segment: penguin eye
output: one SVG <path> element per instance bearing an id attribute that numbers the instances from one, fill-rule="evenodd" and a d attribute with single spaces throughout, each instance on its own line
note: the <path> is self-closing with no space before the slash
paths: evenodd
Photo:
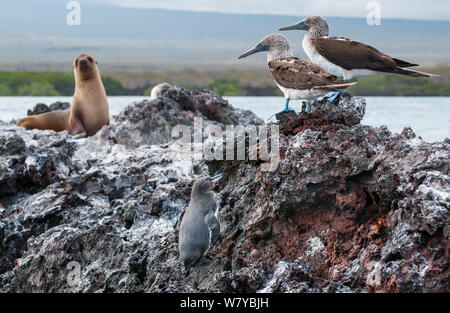
<path id="1" fill-rule="evenodd" d="M 212 180 L 208 179 L 204 181 L 202 185 L 203 190 L 204 189 L 208 189 L 209 185 L 210 187 L 211 181 Z"/>

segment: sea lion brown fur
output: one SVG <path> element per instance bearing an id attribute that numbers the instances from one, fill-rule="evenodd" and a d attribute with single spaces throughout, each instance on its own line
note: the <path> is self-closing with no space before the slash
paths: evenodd
<path id="1" fill-rule="evenodd" d="M 17 124 L 18 126 L 26 128 L 27 130 L 34 129 L 44 130 L 49 129 L 58 132 L 62 131 L 67 130 L 68 125 L 69 121 L 70 110 L 58 110 L 60 111 L 55 111 L 29 116 L 20 120 Z"/>
<path id="2" fill-rule="evenodd" d="M 59 111 L 55 111 L 28 117 L 20 120 L 16 125 L 30 129 L 48 129 L 56 131 L 60 131 L 67 130 L 72 136 L 84 134 L 87 136 L 93 136 L 104 126 L 109 124 L 109 114 L 107 97 L 97 66 L 95 59 L 91 56 L 83 54 L 76 58 L 73 65 L 74 69 L 75 83 L 75 92 L 70 110 Z"/>

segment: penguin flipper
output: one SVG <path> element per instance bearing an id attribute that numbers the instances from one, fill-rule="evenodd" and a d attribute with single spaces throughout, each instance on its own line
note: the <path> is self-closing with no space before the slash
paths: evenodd
<path id="1" fill-rule="evenodd" d="M 205 217 L 205 221 L 210 231 L 210 247 L 214 245 L 214 244 L 218 239 L 220 235 L 220 224 L 213 212 L 209 212 Z"/>

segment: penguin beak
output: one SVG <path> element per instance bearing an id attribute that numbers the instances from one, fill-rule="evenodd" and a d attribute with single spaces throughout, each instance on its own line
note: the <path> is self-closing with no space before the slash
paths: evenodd
<path id="1" fill-rule="evenodd" d="M 264 51 L 267 51 L 269 47 L 262 42 L 259 42 L 255 47 L 238 57 L 238 59 L 241 59 L 253 54 Z"/>
<path id="2" fill-rule="evenodd" d="M 309 29 L 308 25 L 306 25 L 304 21 L 301 22 L 297 23 L 293 25 L 285 27 L 279 29 L 279 31 L 297 30 L 303 30 L 307 31 Z"/>
<path id="3" fill-rule="evenodd" d="M 223 172 L 222 174 L 214 175 L 216 176 L 211 177 L 211 181 L 215 184 L 224 177 L 224 176 Z"/>

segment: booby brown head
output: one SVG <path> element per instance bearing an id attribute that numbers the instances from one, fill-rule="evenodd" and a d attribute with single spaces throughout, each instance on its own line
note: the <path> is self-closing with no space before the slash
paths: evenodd
<path id="1" fill-rule="evenodd" d="M 308 31 L 309 36 L 313 38 L 317 38 L 324 37 L 329 35 L 329 28 L 328 24 L 325 19 L 319 16 L 311 16 L 306 18 L 302 21 L 290 26 L 284 27 L 279 29 L 280 31 L 297 30 L 301 30 Z"/>
<path id="2" fill-rule="evenodd" d="M 274 33 L 276 34 L 271 34 L 264 37 L 261 42 L 258 43 L 255 47 L 238 57 L 239 60 L 253 54 L 264 51 L 268 51 L 268 60 L 269 62 L 273 60 L 279 59 L 285 57 L 292 56 L 292 54 L 289 42 L 283 35 Z"/>
<path id="3" fill-rule="evenodd" d="M 91 56 L 90 55 L 82 54 L 75 59 L 73 64 L 74 68 L 75 77 L 81 79 L 79 80 L 85 81 L 90 79 L 97 75 L 98 71 L 97 66 L 97 61 Z"/>

